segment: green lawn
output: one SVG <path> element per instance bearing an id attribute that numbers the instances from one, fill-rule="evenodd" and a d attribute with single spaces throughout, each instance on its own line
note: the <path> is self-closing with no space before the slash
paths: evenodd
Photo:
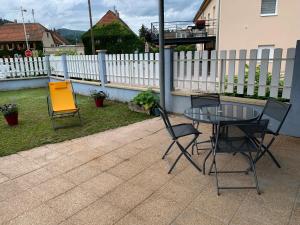
<path id="1" fill-rule="evenodd" d="M 149 118 L 148 115 L 132 112 L 128 109 L 127 104 L 110 101 L 105 101 L 105 107 L 101 108 L 96 108 L 91 98 L 78 95 L 77 99 L 80 110 L 83 123 L 83 126 L 78 126 L 60 129 L 53 131 L 50 119 L 48 115 L 46 99 L 47 94 L 47 89 L 28 89 L 26 90 L 0 92 L 0 104 L 9 103 L 16 103 L 19 107 L 19 125 L 15 127 L 9 127 L 6 123 L 4 117 L 0 114 L 0 156 L 12 154 L 24 150 L 50 143 L 54 143 L 83 136 L 134 123 Z M 60 119 L 59 123 L 76 123 L 78 122 L 77 118 L 68 118 L 64 119 Z"/>

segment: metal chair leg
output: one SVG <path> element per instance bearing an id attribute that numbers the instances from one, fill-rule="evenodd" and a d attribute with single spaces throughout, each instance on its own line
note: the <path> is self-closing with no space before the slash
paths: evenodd
<path id="1" fill-rule="evenodd" d="M 168 172 L 168 174 L 170 174 L 176 165 L 179 160 L 183 155 L 183 153 L 181 153 L 177 158 L 173 164 Z"/>
<path id="2" fill-rule="evenodd" d="M 256 186 L 257 193 L 260 195 L 261 193 L 260 191 L 257 177 L 256 170 L 253 158 L 251 153 L 249 153 L 249 159 L 250 163 L 253 173 L 254 179 Z"/>
<path id="3" fill-rule="evenodd" d="M 216 183 L 217 190 L 217 194 L 219 197 L 220 193 L 219 190 L 218 175 L 217 167 L 216 162 L 215 156 L 216 157 L 214 154 L 213 160 L 213 164 L 215 168 L 215 172 L 214 170 Z"/>
<path id="4" fill-rule="evenodd" d="M 212 150 L 210 150 L 208 154 L 206 156 L 203 162 L 203 173 L 205 176 L 205 168 L 206 162 L 209 157 L 212 153 Z"/>
<path id="5" fill-rule="evenodd" d="M 175 142 L 174 140 L 169 146 L 165 153 L 164 154 L 162 158 L 163 159 L 165 159 L 166 155 L 168 154 Z"/>

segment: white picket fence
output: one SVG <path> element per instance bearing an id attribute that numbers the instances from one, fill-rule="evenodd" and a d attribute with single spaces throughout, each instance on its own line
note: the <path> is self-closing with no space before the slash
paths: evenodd
<path id="1" fill-rule="evenodd" d="M 233 93 L 251 96 L 255 95 L 262 96 L 266 96 L 268 92 L 270 97 L 276 98 L 281 97 L 286 99 L 290 98 L 291 85 L 292 81 L 295 53 L 295 49 L 290 47 L 284 55 L 281 48 L 275 49 L 273 58 L 269 60 L 270 50 L 266 49 L 262 50 L 262 55 L 260 59 L 257 58 L 258 49 L 253 49 L 248 52 L 245 50 L 238 51 L 238 57 L 236 50 L 225 51 L 221 51 L 217 57 L 217 51 L 211 51 L 210 56 L 208 51 L 198 52 L 175 52 L 173 59 L 173 70 L 174 74 L 173 85 L 175 90 L 206 92 L 218 92 Z"/>
<path id="2" fill-rule="evenodd" d="M 0 79 L 19 78 L 27 77 L 31 77 L 47 75 L 47 68 L 46 64 L 45 59 L 44 57 L 31 57 L 29 58 L 0 58 Z"/>
<path id="3" fill-rule="evenodd" d="M 142 53 L 140 54 L 110 54 L 106 55 L 106 70 L 107 80 L 111 83 L 116 83 L 129 85 L 134 86 L 155 87 L 159 87 L 159 53 Z"/>

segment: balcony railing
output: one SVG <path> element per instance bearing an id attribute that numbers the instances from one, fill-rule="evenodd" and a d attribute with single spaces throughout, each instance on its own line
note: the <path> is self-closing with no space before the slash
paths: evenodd
<path id="1" fill-rule="evenodd" d="M 164 27 L 165 25 L 164 31 L 165 39 L 177 39 L 192 38 L 196 38 L 215 37 L 216 35 L 216 21 L 215 19 L 213 20 L 202 20 L 202 21 L 198 23 L 198 21 L 196 24 L 191 21 L 179 21 L 165 22 Z M 151 29 L 152 37 L 154 40 L 159 38 L 159 24 L 158 22 L 154 22 L 152 23 L 151 24 Z"/>

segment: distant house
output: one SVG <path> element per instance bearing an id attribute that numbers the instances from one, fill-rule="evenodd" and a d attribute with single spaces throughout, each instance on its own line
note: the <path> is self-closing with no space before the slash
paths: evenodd
<path id="1" fill-rule="evenodd" d="M 197 13 L 194 18 L 194 22 L 201 20 L 216 19 L 219 23 L 219 50 L 242 49 L 259 49 L 258 55 L 260 56 L 262 49 L 271 49 L 271 57 L 273 48 L 285 48 L 295 47 L 296 40 L 300 38 L 300 20 L 299 18 L 300 0 L 290 0 L 288 1 L 280 0 L 214 0 L 204 0 Z M 218 2 L 220 2 L 220 14 L 218 19 Z"/>
<path id="2" fill-rule="evenodd" d="M 143 49 L 143 44 L 138 37 L 130 28 L 120 17 L 118 10 L 111 11 L 113 10 L 108 10 L 102 18 L 94 25 L 93 30 L 95 43 L 95 47 L 98 51 L 100 49 L 104 49 L 111 53 L 127 53 L 132 52 Z M 85 47 L 86 54 L 92 54 L 91 48 L 90 33 L 90 29 L 82 35 L 82 40 Z"/>
<path id="3" fill-rule="evenodd" d="M 61 45 L 65 45 L 69 43 L 57 33 L 53 31 L 49 30 L 40 24 L 38 23 L 25 23 L 26 30 L 29 47 L 32 51 L 38 50 L 45 51 L 45 49 L 50 48 L 57 47 Z M 0 26 L 0 50 L 4 51 L 7 55 L 19 54 L 23 54 L 27 47 L 26 44 L 26 40 L 24 32 L 24 28 L 22 23 L 7 23 Z"/>

